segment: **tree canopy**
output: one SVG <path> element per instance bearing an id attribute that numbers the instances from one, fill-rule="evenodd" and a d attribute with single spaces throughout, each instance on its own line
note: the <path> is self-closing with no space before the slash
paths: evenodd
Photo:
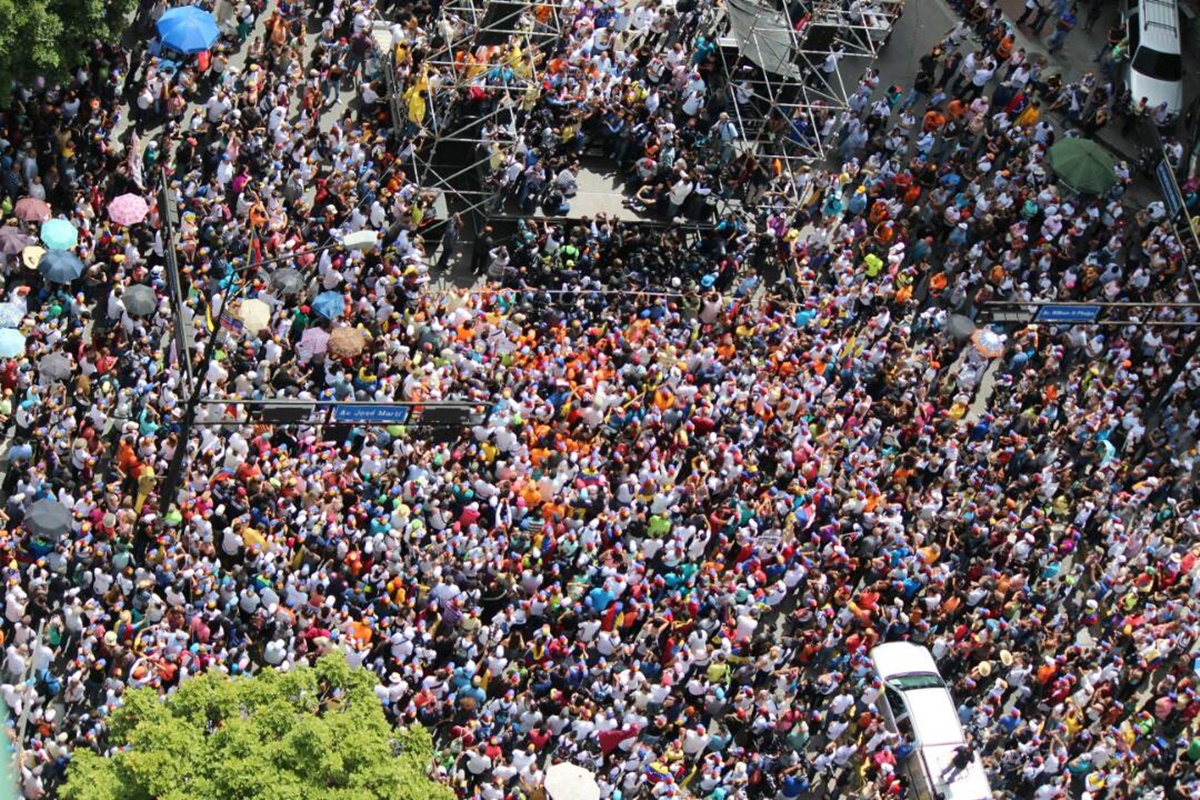
<path id="1" fill-rule="evenodd" d="M 302 666 L 285 673 L 267 669 L 254 677 L 231 678 L 213 671 L 186 681 L 164 700 L 152 688 L 131 691 L 110 719 L 110 744 L 118 749 L 108 758 L 87 750 L 75 752 L 60 794 L 63 800 L 310 800 L 453 800 L 453 791 L 427 777 L 432 758 L 432 738 L 420 727 L 396 730 L 388 723 L 374 689 L 377 677 L 369 671 L 349 668 L 341 653 L 323 656 L 312 668 Z"/>
<path id="2" fill-rule="evenodd" d="M 119 39 L 138 0 L 0 0 L 0 104 L 7 104 L 13 79 L 27 80 L 37 75 L 45 75 L 50 81 L 64 77 L 85 60 L 94 39 L 111 42 Z"/>

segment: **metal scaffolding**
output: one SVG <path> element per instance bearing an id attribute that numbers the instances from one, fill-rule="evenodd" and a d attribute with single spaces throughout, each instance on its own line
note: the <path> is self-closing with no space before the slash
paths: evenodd
<path id="1" fill-rule="evenodd" d="M 720 59 L 729 87 L 746 86 L 754 90 L 749 102 L 731 104 L 743 139 L 754 153 L 768 159 L 780 159 L 787 174 L 793 174 L 797 162 L 807 164 L 829 155 L 829 118 L 846 110 L 862 76 L 886 45 L 892 28 L 904 5 L 900 0 L 746 0 L 727 0 L 718 40 Z"/>
<path id="2" fill-rule="evenodd" d="M 445 201 L 447 214 L 461 213 L 478 233 L 488 218 L 504 212 L 503 186 L 494 177 L 508 156 L 519 149 L 523 115 L 539 101 L 547 61 L 563 52 L 571 19 L 567 0 L 443 0 L 417 74 L 405 75 L 402 68 L 388 73 L 388 86 L 397 126 L 412 134 L 419 128 L 419 144 L 412 153 L 412 177 L 420 189 L 438 193 Z M 848 108 L 861 76 L 882 50 L 904 0 L 726 0 L 704 12 L 697 33 L 718 44 L 718 69 L 726 84 L 718 89 L 732 94 L 729 110 L 741 133 L 742 148 L 766 161 L 778 160 L 789 179 L 803 165 L 827 158 L 837 117 Z M 426 111 L 419 127 L 407 122 L 409 97 L 414 90 L 420 92 Z"/>
<path id="3" fill-rule="evenodd" d="M 440 192 L 446 201 L 448 212 L 475 218 L 476 228 L 502 205 L 501 187 L 492 177 L 497 161 L 504 159 L 516 144 L 522 104 L 540 89 L 540 69 L 562 40 L 563 3 L 520 0 L 447 0 L 441 7 L 430 52 L 423 59 L 422 74 L 409 79 L 426 83 L 426 117 L 421 128 L 422 144 L 413 154 L 415 180 L 420 188 Z M 397 95 L 401 97 L 412 86 L 397 86 Z"/>

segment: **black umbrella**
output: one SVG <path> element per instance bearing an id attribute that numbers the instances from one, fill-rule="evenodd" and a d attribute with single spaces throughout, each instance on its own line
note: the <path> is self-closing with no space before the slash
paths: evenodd
<path id="1" fill-rule="evenodd" d="M 125 309 L 131 316 L 138 317 L 148 316 L 156 310 L 158 305 L 158 299 L 153 289 L 143 284 L 137 284 L 127 288 L 121 296 L 121 301 Z"/>
<path id="2" fill-rule="evenodd" d="M 951 337 L 957 340 L 965 340 L 970 338 L 976 330 L 976 325 L 971 319 L 963 315 L 954 314 L 949 317 L 947 325 L 947 331 Z"/>
<path id="3" fill-rule="evenodd" d="M 64 380 L 72 374 L 73 368 L 69 359 L 64 355 L 60 353 L 52 353 L 42 358 L 39 362 L 39 373 L 44 377 L 54 380 Z"/>
<path id="4" fill-rule="evenodd" d="M 43 254 L 39 262 L 39 270 L 48 281 L 55 283 L 68 284 L 77 279 L 82 275 L 84 268 L 82 261 L 72 252 L 65 250 L 51 250 Z"/>
<path id="5" fill-rule="evenodd" d="M 292 268 L 283 268 L 272 274 L 270 279 L 273 287 L 281 296 L 294 295 L 302 292 L 306 283 L 304 277 L 296 270 Z"/>
<path id="6" fill-rule="evenodd" d="M 47 539 L 57 539 L 70 531 L 73 523 L 73 516 L 71 511 L 55 499 L 45 498 L 34 503 L 26 514 L 24 522 L 30 533 L 36 537 Z"/>

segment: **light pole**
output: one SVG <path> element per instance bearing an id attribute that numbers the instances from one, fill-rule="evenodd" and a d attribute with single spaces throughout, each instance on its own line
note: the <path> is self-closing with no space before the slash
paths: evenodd
<path id="1" fill-rule="evenodd" d="M 209 366 L 214 356 L 221 330 L 219 316 L 207 342 L 199 364 L 199 371 L 191 385 L 191 392 L 185 405 L 180 425 L 180 437 L 168 466 L 159 498 L 160 513 L 165 516 L 177 499 L 189 442 L 203 394 Z M 221 304 L 221 315 L 246 287 L 246 283 L 237 281 L 241 275 L 258 269 L 264 265 L 335 248 L 359 251 L 371 250 L 378 245 L 379 235 L 374 231 L 361 231 L 344 236 L 342 241 L 316 248 L 298 251 L 287 255 L 264 260 L 232 271 L 230 286 Z M 182 314 L 177 314 L 175 323 L 178 327 L 184 324 Z M 190 359 L 190 355 L 181 355 L 181 361 Z"/>

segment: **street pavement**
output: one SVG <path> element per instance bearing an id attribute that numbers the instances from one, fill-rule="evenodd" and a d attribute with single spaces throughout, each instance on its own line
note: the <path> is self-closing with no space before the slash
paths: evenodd
<path id="1" fill-rule="evenodd" d="M 895 83 L 908 90 L 916 75 L 919 58 L 937 44 L 957 21 L 959 17 L 945 0 L 909 0 L 887 46 L 876 63 L 884 85 Z M 1109 26 L 1117 23 L 1119 4 L 1110 0 L 1091 0 L 1107 6 L 1091 32 L 1084 31 L 1082 21 L 1086 16 L 1086 6 L 1080 9 L 1081 24 L 1067 37 L 1061 52 L 1051 54 L 1045 43 L 1054 26 L 1048 22 L 1041 37 L 1036 37 L 1027 28 L 1016 28 L 1016 47 L 1025 49 L 1030 56 L 1045 56 L 1050 74 L 1059 73 L 1066 84 L 1099 67 L 1092 59 L 1106 37 Z M 1149 125 L 1137 127 L 1129 136 L 1122 134 L 1120 122 L 1113 122 L 1098 132 L 1096 138 L 1118 158 L 1133 163 L 1141 147 L 1155 144 L 1153 129 Z M 1158 186 L 1152 178 L 1135 174 L 1134 182 L 1125 198 L 1126 204 L 1137 209 L 1160 197 Z M 1195 48 L 1187 48 L 1188 34 L 1185 25 L 1185 108 L 1200 87 L 1200 61 Z M 998 5 L 1013 25 L 1024 9 L 1024 0 L 998 0 Z M 1048 115 L 1060 136 L 1070 129 L 1062 115 Z"/>
<path id="2" fill-rule="evenodd" d="M 1105 39 L 1110 26 L 1119 24 L 1120 7 L 1126 0 L 1090 0 L 1104 4 L 1104 9 L 1090 32 L 1083 29 L 1089 7 L 1081 6 L 1079 13 L 1080 23 L 1067 37 L 1061 50 L 1056 53 L 1050 53 L 1045 43 L 1054 29 L 1053 22 L 1047 22 L 1040 37 L 1035 35 L 1027 28 L 1017 28 L 1017 43 L 1029 53 L 1036 53 L 1046 57 L 1052 71 L 1059 71 L 1067 81 L 1074 80 L 1084 73 L 1099 70 L 1094 58 Z M 1155 144 L 1153 127 L 1141 126 L 1127 135 L 1122 133 L 1120 124 L 1110 124 L 1098 132 L 1097 138 L 1112 150 L 1127 159 L 1132 159 L 1142 146 Z M 1189 34 L 1185 25 L 1183 35 L 1185 71 L 1185 109 L 1200 85 L 1200 58 L 1196 57 L 1195 48 L 1188 48 Z M 1014 22 L 1024 11 L 1024 0 L 998 0 L 998 5 L 1009 20 Z"/>

